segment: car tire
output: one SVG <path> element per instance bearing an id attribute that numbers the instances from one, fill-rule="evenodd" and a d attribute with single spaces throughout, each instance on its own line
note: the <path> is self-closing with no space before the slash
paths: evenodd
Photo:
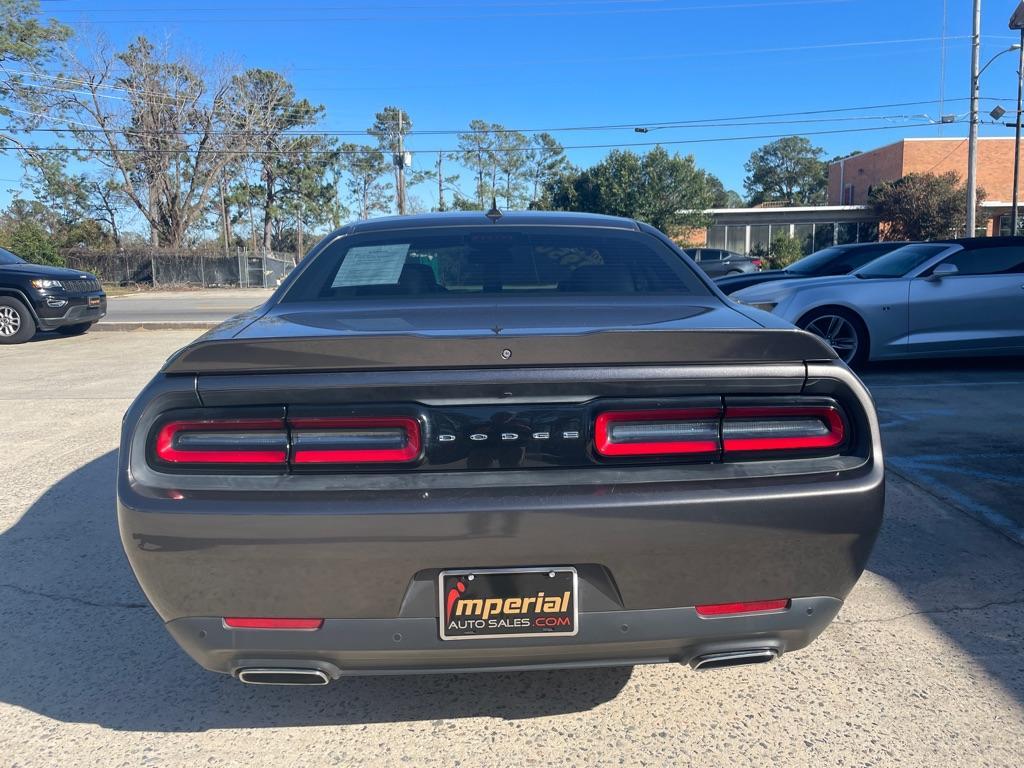
<path id="1" fill-rule="evenodd" d="M 0 296 L 0 344 L 15 344 L 27 342 L 35 335 L 36 326 L 32 316 L 27 307 L 20 300 L 6 296 Z"/>
<path id="2" fill-rule="evenodd" d="M 743 274 L 742 270 L 731 270 L 724 275 L 727 276 L 732 276 L 739 275 Z"/>
<path id="3" fill-rule="evenodd" d="M 866 326 L 860 317 L 851 311 L 840 308 L 822 308 L 808 313 L 797 323 L 799 327 L 825 340 L 845 363 L 852 368 L 858 367 L 867 361 L 869 352 L 869 339 Z"/>
<path id="4" fill-rule="evenodd" d="M 90 322 L 61 326 L 56 329 L 57 333 L 66 336 L 77 336 L 85 333 L 92 327 L 93 323 Z"/>

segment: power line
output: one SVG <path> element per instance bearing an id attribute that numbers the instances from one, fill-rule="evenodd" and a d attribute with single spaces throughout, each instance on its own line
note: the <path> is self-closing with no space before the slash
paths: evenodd
<path id="1" fill-rule="evenodd" d="M 637 127 L 652 129 L 694 128 L 705 127 L 715 128 L 773 124 L 779 125 L 850 120 L 906 119 L 928 117 L 921 115 L 859 115 L 840 118 L 822 118 L 816 116 L 875 110 L 936 105 L 939 100 L 919 100 L 857 106 L 719 117 L 655 121 L 639 121 L 609 124 L 521 128 L 507 127 L 476 130 L 468 127 L 459 129 L 424 129 L 408 131 L 406 135 L 447 135 L 523 133 L 556 133 L 623 130 L 631 130 Z M 152 131 L 125 129 L 112 132 L 134 135 L 280 135 L 275 132 L 216 130 L 207 132 L 197 131 Z M 367 129 L 319 129 L 284 131 L 281 136 L 367 136 Z M 103 132 L 101 127 L 82 124 L 83 129 L 72 131 L 62 128 L 34 128 L 33 131 L 58 132 Z M 25 114 L 54 121 L 58 120 L 43 114 L 26 112 Z M 984 97 L 991 101 L 1006 100 L 995 97 Z M 966 97 L 944 101 L 968 101 Z M 772 120 L 787 117 L 794 120 Z"/>
<path id="2" fill-rule="evenodd" d="M 929 124 L 935 124 L 934 120 L 928 115 L 895 114 L 891 115 L 871 115 L 822 118 L 800 118 L 789 120 L 768 120 L 712 123 L 701 121 L 656 126 L 626 125 L 609 128 L 591 127 L 568 127 L 549 129 L 517 129 L 445 131 L 406 131 L 403 136 L 426 135 L 503 134 L 516 133 L 569 132 L 623 130 L 635 130 L 642 127 L 644 133 L 650 130 L 695 128 L 706 129 L 749 127 L 764 125 L 796 125 L 859 121 L 904 120 L 925 120 Z M 106 129 L 96 126 L 85 126 L 79 129 L 35 127 L 28 132 L 66 133 L 114 133 L 136 137 L 187 136 L 215 135 L 249 137 L 272 136 L 286 138 L 319 137 L 367 136 L 366 131 L 299 130 L 295 131 L 250 131 L 216 130 L 206 131 L 186 130 L 118 129 Z"/>
<path id="3" fill-rule="evenodd" d="M 642 142 L 623 142 L 611 144 L 587 144 L 562 146 L 564 150 L 590 149 L 612 149 L 638 147 L 668 146 L 778 139 L 793 133 L 755 135 Z M 268 156 L 322 154 L 352 155 L 361 152 L 364 148 L 352 151 L 329 149 L 288 150 L 229 150 L 211 149 L 203 150 L 203 154 L 221 154 L 259 156 Z M 925 127 L 921 124 L 904 124 L 803 132 L 799 135 L 806 136 L 848 134 Z M 88 154 L 103 153 L 127 153 L 179 154 L 196 149 L 187 145 L 177 149 L 115 148 L 92 148 L 82 151 Z M 495 147 L 487 151 L 497 153 L 521 152 L 532 151 L 533 147 Z M 429 154 L 458 152 L 458 148 L 434 148 L 415 150 L 420 153 Z M 27 150 L 41 152 L 69 150 L 63 147 L 27 146 Z M 954 123 L 965 123 L 963 119 Z"/>

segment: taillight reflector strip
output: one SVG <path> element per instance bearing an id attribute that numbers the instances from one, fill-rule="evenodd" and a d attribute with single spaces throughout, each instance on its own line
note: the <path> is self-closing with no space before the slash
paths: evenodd
<path id="1" fill-rule="evenodd" d="M 719 431 L 720 408 L 691 408 L 687 409 L 656 409 L 636 411 L 611 411 L 600 413 L 595 419 L 595 449 L 599 455 L 608 457 L 715 453 L 720 450 Z"/>
<path id="2" fill-rule="evenodd" d="M 696 606 L 697 614 L 704 617 L 720 617 L 752 613 L 775 612 L 787 610 L 790 605 L 790 599 L 771 599 L 767 600 L 701 605 Z"/>
<path id="3" fill-rule="evenodd" d="M 323 418 L 300 418 L 288 419 L 292 430 L 292 464 L 342 464 L 407 463 L 419 458 L 422 446 L 420 423 L 412 417 L 327 417 Z"/>
<path id="4" fill-rule="evenodd" d="M 223 623 L 227 627 L 235 629 L 279 629 L 302 630 L 318 630 L 325 621 L 321 618 L 266 618 L 244 617 L 228 617 L 223 619 Z"/>
<path id="5" fill-rule="evenodd" d="M 726 408 L 722 429 L 723 447 L 725 452 L 805 450 L 834 448 L 843 443 L 846 437 L 846 428 L 842 417 L 836 408 L 829 406 L 745 406 Z"/>
<path id="6" fill-rule="evenodd" d="M 181 420 L 168 422 L 161 427 L 155 440 L 155 453 L 160 460 L 171 463 L 260 464 L 285 464 L 287 460 L 287 434 L 284 429 L 284 419 L 212 419 L 208 420 Z"/>

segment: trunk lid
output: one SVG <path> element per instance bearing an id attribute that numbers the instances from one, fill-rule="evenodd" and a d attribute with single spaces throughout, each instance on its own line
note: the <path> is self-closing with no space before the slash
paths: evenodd
<path id="1" fill-rule="evenodd" d="M 472 299 L 390 304 L 375 301 L 372 306 L 305 304 L 276 305 L 229 320 L 170 358 L 164 371 L 171 374 L 196 374 L 449 369 L 520 367 L 773 363 L 834 359 L 834 353 L 818 338 L 792 328 L 769 329 L 715 297 L 633 300 L 609 297 L 603 305 L 560 297 L 554 299 L 491 302 Z"/>

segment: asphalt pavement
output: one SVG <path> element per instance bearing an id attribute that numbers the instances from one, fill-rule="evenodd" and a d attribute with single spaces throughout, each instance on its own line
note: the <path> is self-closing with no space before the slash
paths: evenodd
<path id="1" fill-rule="evenodd" d="M 108 298 L 108 311 L 106 317 L 95 327 L 100 330 L 171 329 L 201 329 L 211 327 L 233 315 L 244 311 L 265 301 L 273 291 L 269 289 L 205 289 L 190 291 L 146 291 Z"/>
<path id="2" fill-rule="evenodd" d="M 769 665 L 701 673 L 670 665 L 605 670 L 345 679 L 327 688 L 251 688 L 199 669 L 169 638 L 137 587 L 119 545 L 114 510 L 114 479 L 120 415 L 163 359 L 197 332 L 139 331 L 50 338 L 0 350 L 0 461 L 6 478 L 0 500 L 0 766 L 296 766 L 345 765 L 399 766 L 1020 766 L 1024 758 L 1024 548 L 964 510 L 981 500 L 1005 515 L 1018 497 L 1000 496 L 1002 479 L 908 465 L 917 451 L 948 454 L 950 467 L 984 468 L 998 445 L 1018 461 L 1023 447 L 1013 428 L 1024 421 L 1020 369 L 964 364 L 884 369 L 867 373 L 883 415 L 890 462 L 886 521 L 868 569 L 833 625 L 812 646 Z M 955 500 L 927 479 L 930 472 L 961 496 Z M 1008 477 L 1020 478 L 1019 464 L 1003 464 Z"/>

